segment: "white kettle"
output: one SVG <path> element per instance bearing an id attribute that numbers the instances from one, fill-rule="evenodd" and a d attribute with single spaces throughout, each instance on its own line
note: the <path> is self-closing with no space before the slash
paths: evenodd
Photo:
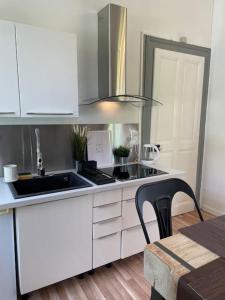
<path id="1" fill-rule="evenodd" d="M 156 145 L 152 144 L 146 144 L 142 147 L 144 147 L 144 159 L 141 161 L 144 163 L 151 164 L 155 162 L 155 161 L 159 159 L 160 155 L 160 153 L 159 149 Z"/>

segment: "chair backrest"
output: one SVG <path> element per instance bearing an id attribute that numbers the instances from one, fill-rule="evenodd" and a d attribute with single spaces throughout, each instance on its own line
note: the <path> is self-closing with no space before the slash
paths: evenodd
<path id="1" fill-rule="evenodd" d="M 193 191 L 189 185 L 185 181 L 176 178 L 169 179 L 151 183 L 145 184 L 139 187 L 139 189 L 137 190 L 135 199 L 136 207 L 145 237 L 147 243 L 149 244 L 150 240 L 148 234 L 143 218 L 143 205 L 145 201 L 150 202 L 154 209 L 156 216 L 158 224 L 159 229 L 160 239 L 165 238 L 172 235 L 172 231 L 171 208 L 172 202 L 174 195 L 178 192 L 182 192 L 190 196 L 193 200 L 201 221 L 203 221 L 203 218 L 197 202 Z"/>

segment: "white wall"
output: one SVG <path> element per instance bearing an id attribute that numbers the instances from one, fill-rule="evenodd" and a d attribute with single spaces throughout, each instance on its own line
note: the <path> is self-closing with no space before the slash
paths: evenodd
<path id="1" fill-rule="evenodd" d="M 211 22 L 212 16 L 213 0 L 114 0 L 113 3 L 124 5 L 128 8 L 128 25 L 127 76 L 127 90 L 131 93 L 138 93 L 140 86 L 140 44 L 141 42 L 140 33 L 143 32 L 156 36 L 168 39 L 178 40 L 182 36 L 186 36 L 189 43 L 209 47 L 211 40 Z M 105 0 L 9 0 L 0 0 L 0 18 L 35 25 L 47 27 L 53 29 L 73 32 L 77 32 L 79 47 L 78 51 L 79 83 L 79 94 L 80 100 L 95 96 L 97 95 L 97 12 L 103 7 L 111 1 Z M 130 106 L 126 106 L 117 113 L 117 120 L 129 119 L 132 121 L 138 121 L 138 110 Z M 80 121 L 86 122 L 96 114 L 99 121 L 104 119 L 105 112 L 97 109 L 89 108 L 88 111 L 83 109 Z M 114 121 L 113 108 L 109 114 L 108 121 Z"/>
<path id="2" fill-rule="evenodd" d="M 213 26 L 212 53 L 210 86 L 208 107 L 206 129 L 206 137 L 204 161 L 204 166 L 202 188 L 202 205 L 216 214 L 225 214 L 225 0 L 216 0 L 214 9 Z"/>

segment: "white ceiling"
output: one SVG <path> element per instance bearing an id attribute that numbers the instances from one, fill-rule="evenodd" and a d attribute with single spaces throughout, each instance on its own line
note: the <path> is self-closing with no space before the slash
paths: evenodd
<path id="1" fill-rule="evenodd" d="M 62 30 L 73 31 L 75 25 L 82 16 L 83 19 L 86 15 L 87 18 L 92 15 L 96 15 L 98 11 L 110 1 L 104 0 L 37 0 L 0 0 L 0 18 L 20 22 L 36 25 L 47 26 L 53 28 L 61 28 Z M 85 20 L 88 22 L 88 19 Z"/>
<path id="2" fill-rule="evenodd" d="M 188 29 L 189 28 L 195 27 L 195 31 L 202 30 L 204 35 L 204 30 L 208 30 L 210 20 L 212 14 L 213 0 L 111 0 L 113 1 L 107 0 L 0 0 L 0 18 L 25 23 L 70 31 L 74 31 L 76 26 L 75 23 L 79 21 L 81 17 L 87 17 L 85 21 L 88 22 L 88 17 L 96 14 L 103 7 L 110 2 L 126 6 L 129 10 L 127 15 L 149 19 L 148 20 L 152 23 L 156 23 L 160 27 L 164 25 L 165 30 L 170 27 L 174 30 L 180 30 L 175 28 L 179 21 L 182 31 L 184 26 Z"/>
<path id="3" fill-rule="evenodd" d="M 166 39 L 177 40 L 182 36 L 186 36 L 189 43 L 203 46 L 210 47 L 211 43 L 211 32 L 213 5 L 213 0 L 0 0 L 0 19 L 29 24 L 62 31 L 76 32 L 78 40 L 78 65 L 79 99 L 86 99 L 97 95 L 98 80 L 97 69 L 97 12 L 110 2 L 128 7 L 127 62 L 127 89 L 129 93 L 138 94 L 140 86 L 141 44 L 141 32 Z"/>

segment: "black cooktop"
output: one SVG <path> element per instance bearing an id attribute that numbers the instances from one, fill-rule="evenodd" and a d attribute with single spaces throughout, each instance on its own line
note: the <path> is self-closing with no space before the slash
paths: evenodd
<path id="1" fill-rule="evenodd" d="M 106 168 L 100 169 L 100 171 L 104 172 L 104 173 L 113 177 L 121 181 L 131 180 L 149 177 L 166 174 L 169 174 L 165 172 L 154 168 L 153 168 L 136 163 L 135 164 L 131 164 Z"/>

